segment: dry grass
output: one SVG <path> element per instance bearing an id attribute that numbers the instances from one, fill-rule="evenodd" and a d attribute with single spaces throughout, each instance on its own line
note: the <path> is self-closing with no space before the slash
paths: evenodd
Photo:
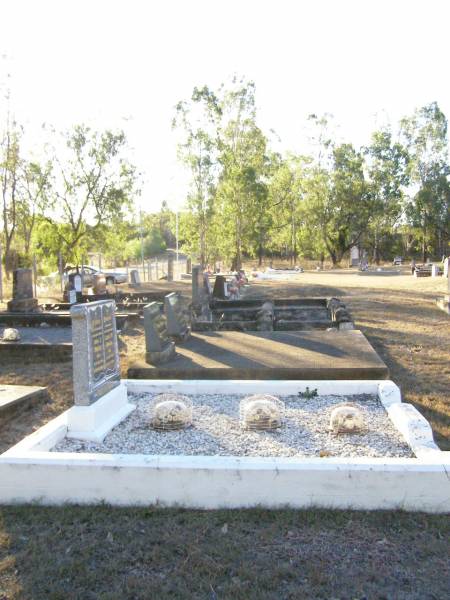
<path id="1" fill-rule="evenodd" d="M 450 533 L 448 517 L 396 512 L 360 513 L 345 511 L 197 511 L 94 507 L 6 507 L 0 510 L 0 600 L 67 600 L 206 599 L 211 600 L 274 599 L 445 600 L 450 586 L 448 539 Z M 445 281 L 374 275 L 366 276 L 344 270 L 330 273 L 303 273 L 295 282 L 254 284 L 248 295 L 293 296 L 338 296 L 346 300 L 356 321 L 390 368 L 392 379 L 401 386 L 405 401 L 412 402 L 429 418 L 441 449 L 450 449 L 450 406 L 447 398 L 450 385 L 450 318 L 433 304 L 436 294 L 445 291 Z M 0 451 L 5 449 L 73 404 L 71 364 L 10 364 L 0 365 L 0 382 L 48 385 L 50 401 L 32 408 L 8 423 L 0 423 Z M 121 351 L 122 369 L 125 374 L 129 362 L 143 354 L 143 337 L 140 327 L 123 336 Z"/>

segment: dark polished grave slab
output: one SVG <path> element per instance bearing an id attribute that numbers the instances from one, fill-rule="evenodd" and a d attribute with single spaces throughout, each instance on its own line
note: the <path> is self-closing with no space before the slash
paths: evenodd
<path id="1" fill-rule="evenodd" d="M 142 361 L 130 366 L 128 373 L 129 379 L 262 379 L 266 380 L 277 379 L 341 379 L 386 379 L 389 374 L 387 367 L 361 332 L 357 330 L 341 331 L 334 330 L 330 331 L 283 331 L 261 332 L 219 331 L 192 334 L 191 339 L 178 348 L 176 357 L 163 365 L 152 366 L 145 363 L 143 350 Z"/>

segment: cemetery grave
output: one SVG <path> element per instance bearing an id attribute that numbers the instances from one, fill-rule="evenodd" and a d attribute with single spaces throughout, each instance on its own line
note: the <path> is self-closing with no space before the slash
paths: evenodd
<path id="1" fill-rule="evenodd" d="M 273 301 L 253 300 L 222 301 L 213 299 L 210 304 L 209 319 L 194 319 L 192 325 L 193 331 L 205 331 L 224 330 L 247 331 L 270 330 L 278 331 L 287 330 L 307 330 L 318 329 L 324 330 L 331 327 L 342 329 L 349 329 L 353 327 L 351 317 L 343 303 L 335 298 L 301 298 L 297 299 L 278 299 Z M 264 312 L 272 314 L 268 328 L 260 323 L 264 320 Z"/>
<path id="2" fill-rule="evenodd" d="M 230 331 L 194 332 L 188 341 L 176 347 L 176 355 L 160 364 L 142 360 L 132 362 L 128 368 L 128 377 L 134 379 L 160 379 L 164 378 L 199 379 L 349 379 L 382 379 L 388 377 L 388 369 L 362 333 L 358 330 L 342 331 L 333 330 L 329 331 L 268 331 L 248 332 Z M 168 334 L 163 331 L 162 345 L 166 342 Z"/>
<path id="3" fill-rule="evenodd" d="M 402 402 L 398 387 L 386 379 L 387 369 L 377 356 L 381 377 L 368 379 L 363 368 L 353 382 L 345 371 L 351 347 L 354 360 L 376 354 L 359 331 L 301 332 L 209 332 L 204 335 L 205 355 L 215 357 L 205 339 L 217 339 L 217 352 L 225 352 L 224 363 L 236 360 L 236 368 L 242 368 L 241 347 L 252 340 L 246 360 L 262 360 L 258 370 L 248 371 L 248 379 L 204 378 L 210 371 L 203 366 L 203 381 L 194 370 L 183 382 L 178 371 L 173 378 L 141 380 L 121 380 L 113 300 L 74 305 L 72 309 L 74 344 L 74 406 L 19 442 L 0 456 L 0 497 L 3 502 L 28 502 L 38 499 L 45 503 L 81 502 L 123 504 L 153 504 L 208 508 L 253 506 L 282 507 L 320 506 L 363 509 L 396 508 L 437 512 L 449 510 L 448 454 L 436 447 L 429 424 L 415 408 Z M 286 356 L 280 351 L 280 335 L 286 343 L 298 340 L 291 365 L 297 369 L 306 366 L 297 349 L 303 347 L 305 358 L 308 335 L 311 362 L 322 376 L 341 360 L 341 380 L 337 371 L 327 379 L 294 375 L 291 379 L 277 380 L 277 369 L 286 368 Z M 152 303 L 143 312 L 150 317 L 157 343 L 164 342 L 156 353 L 172 347 L 159 305 Z M 326 333 L 337 345 L 325 345 L 319 336 Z M 192 340 L 177 349 L 182 353 Z M 237 336 L 234 347 L 226 344 Z"/>

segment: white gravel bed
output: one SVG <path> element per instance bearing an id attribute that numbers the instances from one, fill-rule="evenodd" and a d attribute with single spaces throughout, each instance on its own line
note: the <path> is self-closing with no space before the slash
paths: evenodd
<path id="1" fill-rule="evenodd" d="M 304 457 L 308 456 L 377 457 L 415 457 L 401 435 L 392 424 L 383 406 L 376 397 L 368 395 L 346 396 L 320 396 L 305 400 L 297 396 L 279 396 L 285 403 L 286 408 L 283 426 L 275 431 L 248 431 L 241 429 L 239 421 L 239 402 L 245 395 L 189 395 L 193 405 L 193 423 L 188 429 L 173 431 L 156 431 L 150 425 L 150 407 L 154 394 L 129 394 L 129 401 L 137 406 L 136 410 L 108 434 L 103 443 L 81 441 L 65 438 L 52 450 L 59 452 L 80 452 L 126 454 L 252 456 Z M 363 412 L 367 428 L 362 433 L 334 435 L 328 431 L 330 416 L 333 407 L 345 401 L 355 403 Z"/>

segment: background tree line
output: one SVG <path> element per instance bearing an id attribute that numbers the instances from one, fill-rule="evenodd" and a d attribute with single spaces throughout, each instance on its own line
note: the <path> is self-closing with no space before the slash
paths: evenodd
<path id="1" fill-rule="evenodd" d="M 449 253 L 450 229 L 450 196 L 447 131 L 447 119 L 435 102 L 423 107 L 401 120 L 395 130 L 387 126 L 373 132 L 369 145 L 361 148 L 334 139 L 331 115 L 309 115 L 311 155 L 281 154 L 271 149 L 271 138 L 258 127 L 254 83 L 236 79 L 214 91 L 206 86 L 194 89 L 191 97 L 175 106 L 173 126 L 179 136 L 179 158 L 190 172 L 191 184 L 184 209 L 179 214 L 179 247 L 204 264 L 221 260 L 238 269 L 245 258 L 257 258 L 260 265 L 267 258 L 287 258 L 293 265 L 302 257 L 339 264 L 354 244 L 365 248 L 374 262 L 391 259 L 396 253 L 424 260 Z M 79 263 L 90 252 L 100 252 L 112 265 L 155 255 L 175 245 L 175 213 L 163 202 L 158 213 L 137 214 L 134 207 L 139 196 L 139 174 L 127 158 L 127 144 L 124 132 L 96 131 L 82 124 L 65 133 L 48 132 L 53 144 L 39 150 L 43 160 L 27 157 L 22 148 L 23 130 L 8 117 L 0 137 L 0 170 L 3 261 L 8 275 L 14 267 L 30 265 L 35 254 L 42 271 L 56 270 L 60 254 L 64 264 Z"/>
<path id="2" fill-rule="evenodd" d="M 323 262 L 327 257 L 337 266 L 352 246 L 359 245 L 368 250 L 373 261 L 377 263 L 396 254 L 419 257 L 425 262 L 430 256 L 439 257 L 449 252 L 450 220 L 450 197 L 447 128 L 447 119 L 435 102 L 416 110 L 414 114 L 401 120 L 395 132 L 388 126 L 373 132 L 368 147 L 356 148 L 350 143 L 336 142 L 331 133 L 331 116 L 309 115 L 312 131 L 310 145 L 314 150 L 309 156 L 281 155 L 271 150 L 269 138 L 258 126 L 256 117 L 255 86 L 250 82 L 234 79 L 231 85 L 214 91 L 207 87 L 195 88 L 190 99 L 177 104 L 173 126 L 184 136 L 179 147 L 180 158 L 191 172 L 191 188 L 187 201 L 188 211 L 183 214 L 181 230 L 189 250 L 198 255 L 203 264 L 219 259 L 227 259 L 235 269 L 241 265 L 243 257 L 258 257 L 260 265 L 265 257 L 287 257 L 293 264 L 302 256 Z"/>

